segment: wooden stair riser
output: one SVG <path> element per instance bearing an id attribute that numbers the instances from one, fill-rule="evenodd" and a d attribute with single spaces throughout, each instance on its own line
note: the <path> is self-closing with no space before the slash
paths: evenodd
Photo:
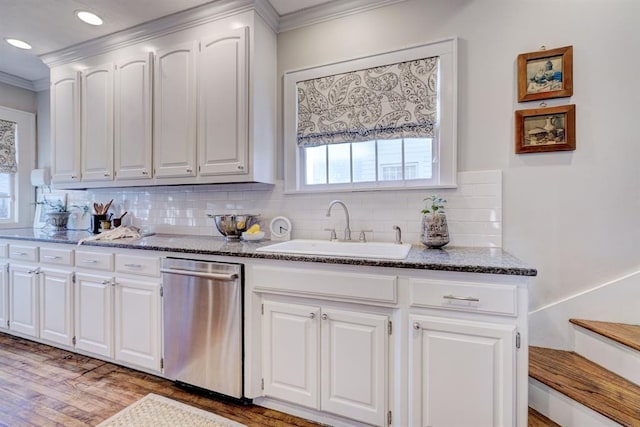
<path id="1" fill-rule="evenodd" d="M 636 384 L 640 385 L 640 352 L 618 343 L 608 338 L 578 326 L 574 326 L 574 350 L 575 352 Z"/>
<path id="2" fill-rule="evenodd" d="M 587 426 L 592 427 L 619 427 L 620 425 L 612 420 L 564 395 L 532 378 L 529 378 L 529 386 L 528 390 L 529 398 L 529 405 L 534 409 L 548 418 L 562 426 L 571 427 Z"/>

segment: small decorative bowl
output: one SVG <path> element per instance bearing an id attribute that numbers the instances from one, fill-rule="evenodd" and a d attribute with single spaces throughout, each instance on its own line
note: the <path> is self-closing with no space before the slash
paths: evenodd
<path id="1" fill-rule="evenodd" d="M 249 241 L 257 241 L 262 240 L 265 236 L 265 232 L 261 231 L 256 233 L 251 233 L 243 232 L 242 235 L 242 240 Z"/>

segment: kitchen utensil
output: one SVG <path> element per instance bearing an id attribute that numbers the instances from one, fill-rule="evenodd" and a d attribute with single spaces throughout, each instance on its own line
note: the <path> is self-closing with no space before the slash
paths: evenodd
<path id="1" fill-rule="evenodd" d="M 122 220 L 127 213 L 129 212 L 127 211 L 126 211 L 117 219 Z"/>
<path id="2" fill-rule="evenodd" d="M 257 215 L 251 214 L 221 214 L 217 215 L 208 215 L 209 217 L 213 217 L 217 230 L 228 240 L 236 240 L 240 238 L 241 234 L 257 221 Z"/>
<path id="3" fill-rule="evenodd" d="M 113 199 L 111 199 L 106 205 L 104 208 L 102 213 L 105 214 L 107 213 L 113 202 Z"/>

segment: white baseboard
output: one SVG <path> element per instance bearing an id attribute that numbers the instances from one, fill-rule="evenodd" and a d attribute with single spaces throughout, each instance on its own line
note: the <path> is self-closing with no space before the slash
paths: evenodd
<path id="1" fill-rule="evenodd" d="M 529 378 L 529 406 L 550 419 L 564 427 L 610 427 L 615 426 L 619 427 L 619 424 L 554 390 L 534 379 Z"/>
<path id="2" fill-rule="evenodd" d="M 640 385 L 640 352 L 625 346 L 605 337 L 576 325 L 574 325 L 574 351 L 582 356 L 635 383 Z"/>

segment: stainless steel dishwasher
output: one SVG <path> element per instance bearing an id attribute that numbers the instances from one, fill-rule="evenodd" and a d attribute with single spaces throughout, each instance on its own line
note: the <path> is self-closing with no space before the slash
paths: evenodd
<path id="1" fill-rule="evenodd" d="M 242 265 L 173 258 L 164 258 L 162 264 L 164 332 L 164 363 L 165 375 L 172 380 L 236 398 L 243 399 L 243 292 Z"/>

